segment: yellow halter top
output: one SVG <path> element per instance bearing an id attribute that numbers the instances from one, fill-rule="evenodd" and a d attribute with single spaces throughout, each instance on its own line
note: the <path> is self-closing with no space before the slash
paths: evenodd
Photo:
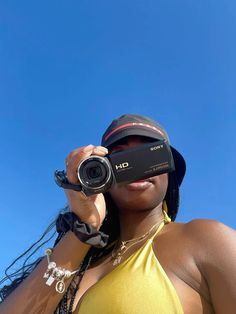
<path id="1" fill-rule="evenodd" d="M 174 287 L 156 257 L 152 247 L 152 243 L 154 238 L 163 227 L 166 222 L 162 222 L 156 232 L 135 252 L 96 283 L 83 295 L 79 309 L 78 314 L 184 314 L 180 301 Z"/>

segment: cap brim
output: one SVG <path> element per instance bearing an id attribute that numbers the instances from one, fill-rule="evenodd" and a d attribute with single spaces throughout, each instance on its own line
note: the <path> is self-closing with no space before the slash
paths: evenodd
<path id="1" fill-rule="evenodd" d="M 156 139 L 163 140 L 164 138 L 159 134 L 149 129 L 147 130 L 142 128 L 136 127 L 134 128 L 128 128 L 117 132 L 111 136 L 106 140 L 103 140 L 102 142 L 102 146 L 108 147 L 113 144 L 122 139 L 128 136 L 136 135 L 139 136 L 143 136 Z"/>
<path id="2" fill-rule="evenodd" d="M 165 138 L 156 132 L 152 132 L 149 128 L 148 130 L 136 127 L 137 128 L 130 128 L 124 129 L 119 132 L 117 132 L 111 136 L 106 140 L 103 140 L 101 144 L 105 147 L 108 147 L 120 140 L 128 136 L 136 135 L 137 136 L 143 136 L 159 140 L 163 140 Z M 180 186 L 182 182 L 185 175 L 186 169 L 186 165 L 185 161 L 183 157 L 175 148 L 170 145 L 175 165 L 175 170 L 177 178 L 178 184 Z"/>

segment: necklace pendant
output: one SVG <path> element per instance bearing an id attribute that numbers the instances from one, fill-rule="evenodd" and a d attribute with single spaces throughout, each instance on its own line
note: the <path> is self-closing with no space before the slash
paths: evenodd
<path id="1" fill-rule="evenodd" d="M 118 255 L 113 262 L 113 266 L 118 266 L 116 265 L 120 264 L 122 257 L 123 256 Z"/>
<path id="2" fill-rule="evenodd" d="M 126 242 L 122 242 L 119 250 L 121 251 L 119 252 L 121 252 L 126 249 Z"/>
<path id="3" fill-rule="evenodd" d="M 113 262 L 113 266 L 115 266 L 119 264 L 120 264 L 122 257 L 121 253 L 119 252 L 118 252 L 115 257 L 114 261 Z"/>
<path id="4" fill-rule="evenodd" d="M 149 236 L 157 225 L 157 224 L 156 224 L 152 226 L 146 233 L 139 237 L 125 241 L 121 241 L 120 247 L 116 248 L 118 246 L 116 245 L 112 252 L 111 256 L 111 260 L 113 260 L 112 265 L 115 266 L 119 265 L 127 250 L 128 250 L 134 245 L 138 243 Z M 159 228 L 163 220 L 158 224 L 158 228 Z"/>

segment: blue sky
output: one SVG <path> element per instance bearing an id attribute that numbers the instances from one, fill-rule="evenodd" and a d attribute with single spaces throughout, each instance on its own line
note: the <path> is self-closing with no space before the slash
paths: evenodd
<path id="1" fill-rule="evenodd" d="M 0 6 L 0 128 L 1 145 L 0 166 L 1 226 L 0 230 L 1 248 L 0 272 L 38 238 L 66 202 L 63 191 L 54 184 L 53 171 L 64 167 L 64 158 L 70 150 L 81 145 L 100 142 L 101 135 L 112 119 L 124 113 L 136 113 L 148 115 L 160 122 L 168 131 L 172 143 L 184 156 L 187 163 L 187 174 L 181 190 L 181 204 L 177 221 L 185 222 L 195 218 L 209 218 L 218 220 L 232 227 L 236 227 L 235 175 L 236 131 L 235 119 L 236 115 L 236 42 L 236 2 L 232 0 L 217 0 L 127 1 L 44 1 L 36 2 L 2 0 Z"/>

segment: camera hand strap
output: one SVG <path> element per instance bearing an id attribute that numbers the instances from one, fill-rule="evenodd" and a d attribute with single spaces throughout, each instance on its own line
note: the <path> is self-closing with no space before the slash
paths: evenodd
<path id="1" fill-rule="evenodd" d="M 56 170 L 54 173 L 54 178 L 57 185 L 65 189 L 71 189 L 76 191 L 83 192 L 82 190 L 82 186 L 78 184 L 79 185 L 73 184 L 71 184 L 68 180 L 66 176 L 66 173 L 63 169 L 62 171 Z"/>

